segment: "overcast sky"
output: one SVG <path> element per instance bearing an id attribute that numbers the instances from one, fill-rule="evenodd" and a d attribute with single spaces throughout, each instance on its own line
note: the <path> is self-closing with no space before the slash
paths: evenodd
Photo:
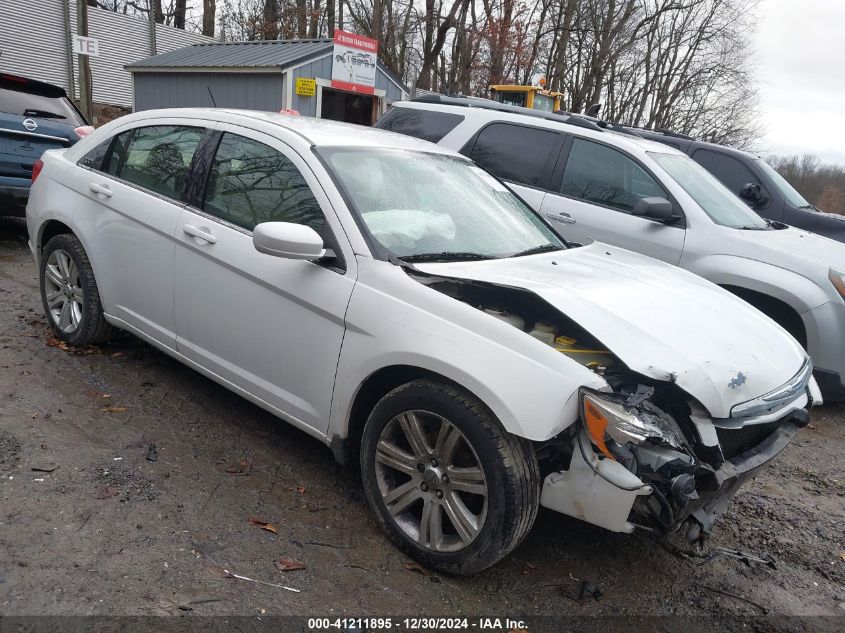
<path id="1" fill-rule="evenodd" d="M 761 112 L 766 132 L 760 148 L 762 153 L 795 154 L 813 153 L 826 162 L 845 165 L 845 0 L 760 0 L 756 40 L 756 64 L 760 81 Z"/>

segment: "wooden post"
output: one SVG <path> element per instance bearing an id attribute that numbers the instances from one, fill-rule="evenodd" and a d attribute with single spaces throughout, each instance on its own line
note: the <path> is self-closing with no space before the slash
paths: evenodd
<path id="1" fill-rule="evenodd" d="M 94 123 L 92 97 L 92 82 L 88 55 L 78 54 L 80 98 L 80 108 L 87 121 L 92 124 Z M 77 10 L 77 34 L 84 37 L 88 37 L 88 13 L 87 0 L 76 0 Z"/>

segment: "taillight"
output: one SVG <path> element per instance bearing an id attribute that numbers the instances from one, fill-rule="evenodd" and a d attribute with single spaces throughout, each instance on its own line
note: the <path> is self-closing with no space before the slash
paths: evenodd
<path id="1" fill-rule="evenodd" d="M 36 180 L 36 179 L 42 170 L 44 164 L 41 159 L 37 159 L 33 165 L 32 173 L 31 178 L 33 184 Z"/>
<path id="2" fill-rule="evenodd" d="M 83 138 L 93 132 L 95 130 L 94 126 L 86 125 L 84 126 L 79 126 L 74 130 L 80 139 Z"/>

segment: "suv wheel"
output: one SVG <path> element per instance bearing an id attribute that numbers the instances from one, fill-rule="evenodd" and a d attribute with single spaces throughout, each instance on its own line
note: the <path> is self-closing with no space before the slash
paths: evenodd
<path id="1" fill-rule="evenodd" d="M 492 414 L 475 398 L 451 385 L 425 380 L 417 380 L 394 389 L 375 406 L 364 428 L 361 449 L 361 468 L 365 492 L 381 523 L 398 547 L 431 569 L 446 573 L 471 574 L 493 565 L 517 546 L 533 525 L 539 502 L 539 476 L 535 454 L 529 442 L 506 432 Z"/>
<path id="2" fill-rule="evenodd" d="M 51 238 L 43 250 L 40 260 L 40 287 L 43 306 L 49 322 L 57 337 L 70 344 L 78 346 L 106 342 L 114 331 L 105 319 L 96 282 L 86 253 L 80 241 L 74 235 L 62 234 Z"/>

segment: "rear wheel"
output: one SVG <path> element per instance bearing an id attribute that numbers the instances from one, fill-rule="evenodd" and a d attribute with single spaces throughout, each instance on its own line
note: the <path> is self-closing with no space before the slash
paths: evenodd
<path id="1" fill-rule="evenodd" d="M 85 345 L 106 342 L 112 335 L 113 329 L 105 320 L 96 281 L 86 253 L 79 239 L 70 234 L 62 234 L 51 238 L 44 248 L 40 260 L 40 291 L 45 314 L 57 337 L 72 345 Z"/>
<path id="2" fill-rule="evenodd" d="M 497 562 L 517 546 L 533 525 L 538 506 L 539 478 L 535 453 L 529 442 L 506 432 L 492 414 L 472 396 L 451 385 L 427 380 L 417 380 L 394 389 L 375 406 L 364 428 L 361 449 L 361 466 L 365 492 L 380 521 L 391 538 L 400 548 L 429 568 L 446 573 L 467 574 L 479 571 Z"/>

